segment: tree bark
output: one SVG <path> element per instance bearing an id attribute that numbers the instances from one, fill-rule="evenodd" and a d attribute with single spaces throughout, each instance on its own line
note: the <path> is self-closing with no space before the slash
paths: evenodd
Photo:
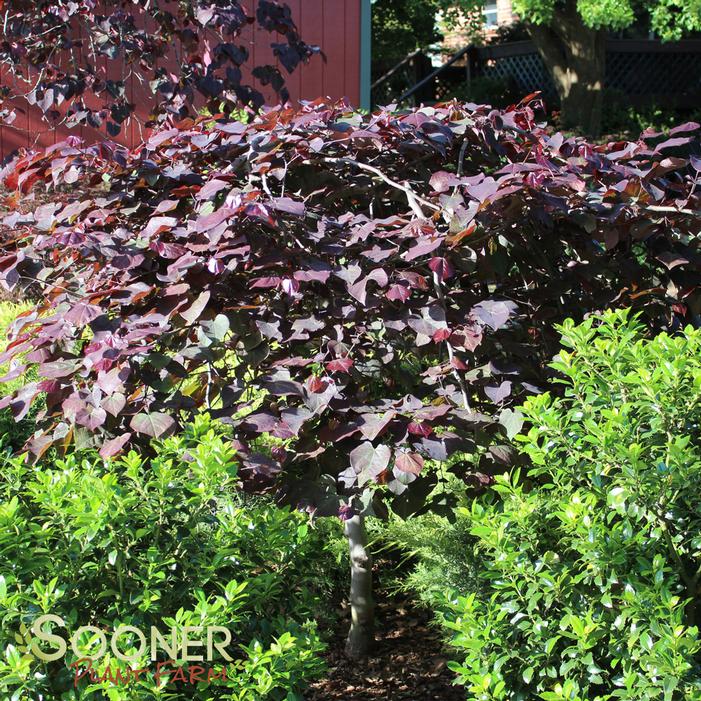
<path id="1" fill-rule="evenodd" d="M 372 583 L 372 557 L 368 549 L 367 535 L 365 527 L 364 517 L 356 515 L 345 521 L 345 534 L 348 540 L 351 566 L 350 600 L 351 606 L 351 627 L 347 638 L 345 650 L 347 656 L 352 659 L 359 659 L 368 655 L 374 641 L 374 605 Z"/>
<path id="2" fill-rule="evenodd" d="M 552 21 L 547 25 L 529 25 L 529 32 L 553 80 L 560 100 L 562 126 L 566 128 L 578 127 L 584 130 L 587 135 L 595 137 L 600 135 L 602 114 L 605 70 L 605 31 L 586 27 L 577 9 L 576 0 L 567 0 L 562 4 L 558 4 L 554 12 Z"/>

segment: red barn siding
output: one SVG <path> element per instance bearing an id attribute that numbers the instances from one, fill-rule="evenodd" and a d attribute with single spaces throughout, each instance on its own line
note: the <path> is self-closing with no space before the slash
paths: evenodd
<path id="1" fill-rule="evenodd" d="M 321 96 L 334 100 L 346 97 L 353 105 L 359 106 L 362 101 L 361 74 L 362 46 L 361 7 L 366 0 L 287 0 L 301 35 L 308 43 L 320 45 L 325 57 L 315 56 L 289 76 L 274 58 L 270 44 L 276 40 L 276 36 L 259 28 L 257 24 L 245 29 L 239 40 L 249 47 L 251 66 L 267 63 L 277 64 L 285 77 L 292 102 L 315 99 Z M 19 100 L 14 103 L 18 109 L 17 118 L 12 125 L 0 125 L 0 157 L 5 157 L 20 147 L 35 148 L 51 145 L 71 134 L 78 135 L 90 142 L 106 138 L 106 133 L 85 126 L 69 129 L 63 125 L 53 129 L 43 120 L 41 110 Z M 144 133 L 143 123 L 148 118 L 151 96 L 148 88 L 132 75 L 127 81 L 128 100 L 137 105 L 136 118 L 123 128 L 116 140 L 133 148 L 142 141 Z M 127 77 L 128 66 L 111 64 L 108 77 L 113 79 Z M 0 66 L 0 84 L 19 87 L 4 67 Z M 272 91 L 257 85 L 269 101 L 273 101 L 275 97 Z M 246 5 L 250 13 L 255 10 L 255 2 L 247 0 Z M 96 108 L 100 104 L 93 100 L 85 100 Z"/>

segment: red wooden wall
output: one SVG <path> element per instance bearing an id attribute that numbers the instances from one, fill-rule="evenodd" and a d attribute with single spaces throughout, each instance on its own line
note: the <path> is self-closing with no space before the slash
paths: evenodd
<path id="1" fill-rule="evenodd" d="M 362 103 L 361 68 L 363 57 L 362 42 L 368 40 L 363 36 L 362 17 L 364 0 L 286 0 L 301 36 L 307 43 L 320 45 L 326 58 L 317 55 L 290 75 L 274 59 L 270 43 L 280 40 L 277 36 L 261 29 L 255 24 L 246 29 L 238 40 L 249 47 L 249 66 L 276 63 L 285 77 L 292 101 L 316 98 L 322 96 L 334 99 L 347 98 L 354 106 Z M 106 138 L 106 133 L 84 126 L 69 129 L 63 125 L 53 129 L 43 120 L 41 110 L 16 99 L 17 117 L 13 125 L 0 125 L 0 157 L 5 157 L 20 147 L 35 148 L 47 146 L 62 140 L 69 134 L 76 134 L 90 143 Z M 143 86 L 135 76 L 129 76 L 129 68 L 125 65 L 115 65 L 113 61 L 106 78 L 126 79 L 129 101 L 137 106 L 137 114 L 114 140 L 133 147 L 140 143 L 145 133 L 142 125 L 148 114 L 151 97 L 147 85 Z M 25 92 L 4 67 L 0 67 L 0 85 L 11 85 L 15 94 Z M 249 12 L 255 11 L 255 0 L 243 0 Z M 275 94 L 257 85 L 271 102 Z M 91 106 L 100 107 L 100 103 L 93 100 Z"/>

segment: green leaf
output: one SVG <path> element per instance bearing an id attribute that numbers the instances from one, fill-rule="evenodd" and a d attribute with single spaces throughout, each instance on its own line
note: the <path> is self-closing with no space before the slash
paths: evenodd
<path id="1" fill-rule="evenodd" d="M 228 317 L 222 314 L 218 314 L 213 321 L 210 327 L 211 334 L 216 340 L 223 341 L 230 328 L 230 323 Z"/>
<path id="2" fill-rule="evenodd" d="M 552 651 L 557 642 L 560 640 L 560 636 L 553 636 L 546 641 L 545 648 L 545 652 L 549 655 Z"/>
<path id="3" fill-rule="evenodd" d="M 524 420 L 523 416 L 519 410 L 503 409 L 499 416 L 499 422 L 504 428 L 509 439 L 513 439 L 521 430 L 523 426 Z"/>

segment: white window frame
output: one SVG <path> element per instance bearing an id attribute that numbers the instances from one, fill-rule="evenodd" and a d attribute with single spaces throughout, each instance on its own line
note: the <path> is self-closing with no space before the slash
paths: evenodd
<path id="1" fill-rule="evenodd" d="M 487 0 L 485 3 L 483 12 L 485 27 L 492 29 L 498 27 L 498 4 L 496 0 Z"/>

